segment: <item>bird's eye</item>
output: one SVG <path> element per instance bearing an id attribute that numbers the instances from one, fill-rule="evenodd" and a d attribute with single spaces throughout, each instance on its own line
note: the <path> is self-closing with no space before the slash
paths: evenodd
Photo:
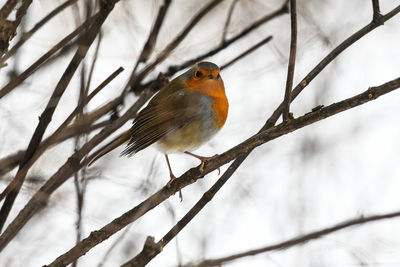
<path id="1" fill-rule="evenodd" d="M 216 78 L 218 81 L 220 78 L 220 74 L 218 74 Z"/>
<path id="2" fill-rule="evenodd" d="M 196 71 L 195 74 L 195 75 L 197 78 L 201 77 L 201 72 L 200 71 Z"/>

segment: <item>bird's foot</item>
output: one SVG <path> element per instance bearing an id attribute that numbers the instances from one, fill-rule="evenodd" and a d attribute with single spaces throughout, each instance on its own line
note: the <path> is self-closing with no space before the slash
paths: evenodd
<path id="1" fill-rule="evenodd" d="M 167 184 L 167 188 L 170 188 L 173 182 L 176 178 L 172 171 L 172 168 L 171 168 L 169 160 L 167 155 L 165 153 L 165 158 L 167 163 L 170 174 L 170 179 Z M 183 200 L 183 198 L 181 190 L 179 190 L 179 196 L 181 203 Z"/>
<path id="2" fill-rule="evenodd" d="M 216 154 L 213 156 L 208 157 L 202 156 L 197 155 L 187 151 L 184 153 L 194 157 L 200 160 L 201 162 L 200 169 L 199 167 L 200 172 L 204 173 L 204 167 L 207 162 L 211 161 L 220 155 Z M 220 169 L 218 166 L 218 175 L 220 175 Z"/>
<path id="3" fill-rule="evenodd" d="M 176 178 L 173 173 L 170 173 L 170 179 L 167 184 L 167 187 L 170 188 L 172 183 Z"/>
<path id="4" fill-rule="evenodd" d="M 167 188 L 170 188 L 172 183 L 176 178 L 171 172 L 170 174 L 170 179 L 167 184 Z M 181 190 L 179 190 L 179 194 L 180 202 L 184 201 L 183 200 L 183 196 Z"/>

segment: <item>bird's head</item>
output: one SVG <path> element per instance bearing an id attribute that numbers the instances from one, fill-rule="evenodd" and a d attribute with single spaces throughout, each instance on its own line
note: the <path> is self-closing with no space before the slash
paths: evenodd
<path id="1" fill-rule="evenodd" d="M 207 95 L 214 97 L 216 97 L 222 93 L 225 94 L 224 84 L 220 75 L 220 71 L 219 67 L 215 64 L 210 62 L 201 62 L 197 63 L 185 73 L 183 75 L 183 81 L 185 85 L 188 89 L 194 90 Z"/>

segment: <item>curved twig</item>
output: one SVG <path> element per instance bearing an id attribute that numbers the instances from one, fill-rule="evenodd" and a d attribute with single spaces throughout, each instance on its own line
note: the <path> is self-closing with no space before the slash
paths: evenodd
<path id="1" fill-rule="evenodd" d="M 292 238 L 285 241 L 259 248 L 250 250 L 225 257 L 213 259 L 205 260 L 200 262 L 196 264 L 187 264 L 182 266 L 187 267 L 203 267 L 220 266 L 229 262 L 246 257 L 252 256 L 271 251 L 278 250 L 286 249 L 294 246 L 303 244 L 309 241 L 317 239 L 321 237 L 353 226 L 365 224 L 365 223 L 381 221 L 386 219 L 395 218 L 400 216 L 400 210 L 395 212 L 378 215 L 363 216 L 341 222 L 329 227 Z"/>

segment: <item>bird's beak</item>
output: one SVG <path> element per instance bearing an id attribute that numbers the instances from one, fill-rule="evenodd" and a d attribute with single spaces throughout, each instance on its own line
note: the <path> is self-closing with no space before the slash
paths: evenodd
<path id="1" fill-rule="evenodd" d="M 210 79 L 214 79 L 216 78 L 212 75 L 208 75 L 207 78 Z"/>

